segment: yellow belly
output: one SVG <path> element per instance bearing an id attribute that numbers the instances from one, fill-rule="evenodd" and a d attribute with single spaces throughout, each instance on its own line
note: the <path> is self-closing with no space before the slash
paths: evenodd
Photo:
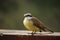
<path id="1" fill-rule="evenodd" d="M 33 24 L 31 20 L 27 21 L 23 21 L 24 26 L 29 30 L 34 31 L 40 31 L 40 29 L 34 25 Z"/>

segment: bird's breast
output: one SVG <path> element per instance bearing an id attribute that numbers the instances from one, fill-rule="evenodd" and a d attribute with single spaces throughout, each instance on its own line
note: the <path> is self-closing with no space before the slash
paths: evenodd
<path id="1" fill-rule="evenodd" d="M 24 20 L 23 22 L 25 26 L 32 26 L 33 24 L 31 20 Z"/>
<path id="2" fill-rule="evenodd" d="M 33 25 L 33 24 L 32 20 L 28 19 L 30 20 L 24 20 L 23 23 L 25 27 L 29 30 L 35 31 L 33 30 L 38 30 L 40 29 Z"/>

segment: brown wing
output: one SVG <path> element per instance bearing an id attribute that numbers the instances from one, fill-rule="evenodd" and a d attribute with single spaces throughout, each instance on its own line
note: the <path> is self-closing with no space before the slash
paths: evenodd
<path id="1" fill-rule="evenodd" d="M 43 30 L 45 27 L 42 23 L 43 22 L 40 22 L 37 18 L 33 17 L 32 17 L 31 21 L 32 20 L 34 25 Z"/>
<path id="2" fill-rule="evenodd" d="M 52 30 L 47 27 L 40 21 L 36 18 L 35 17 L 32 17 L 31 21 L 32 20 L 34 25 L 43 30 L 46 31 L 46 29 L 49 31 L 54 32 Z"/>

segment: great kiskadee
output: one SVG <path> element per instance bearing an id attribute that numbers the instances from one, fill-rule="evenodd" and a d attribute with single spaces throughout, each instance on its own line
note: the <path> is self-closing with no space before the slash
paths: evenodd
<path id="1" fill-rule="evenodd" d="M 44 31 L 48 31 L 53 33 L 53 31 L 49 28 L 44 25 L 41 21 L 40 22 L 38 18 L 37 20 L 37 18 L 32 16 L 31 13 L 26 13 L 25 15 L 24 13 L 24 18 L 25 16 L 23 23 L 25 27 L 29 30 L 31 30 L 33 32 L 41 31 L 39 32 Z"/>

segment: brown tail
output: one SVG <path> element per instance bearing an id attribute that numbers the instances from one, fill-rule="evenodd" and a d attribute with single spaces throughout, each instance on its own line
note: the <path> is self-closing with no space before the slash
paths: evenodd
<path id="1" fill-rule="evenodd" d="M 46 30 L 44 31 L 49 31 L 53 33 L 54 33 L 54 31 L 47 27 L 43 28 Z"/>

